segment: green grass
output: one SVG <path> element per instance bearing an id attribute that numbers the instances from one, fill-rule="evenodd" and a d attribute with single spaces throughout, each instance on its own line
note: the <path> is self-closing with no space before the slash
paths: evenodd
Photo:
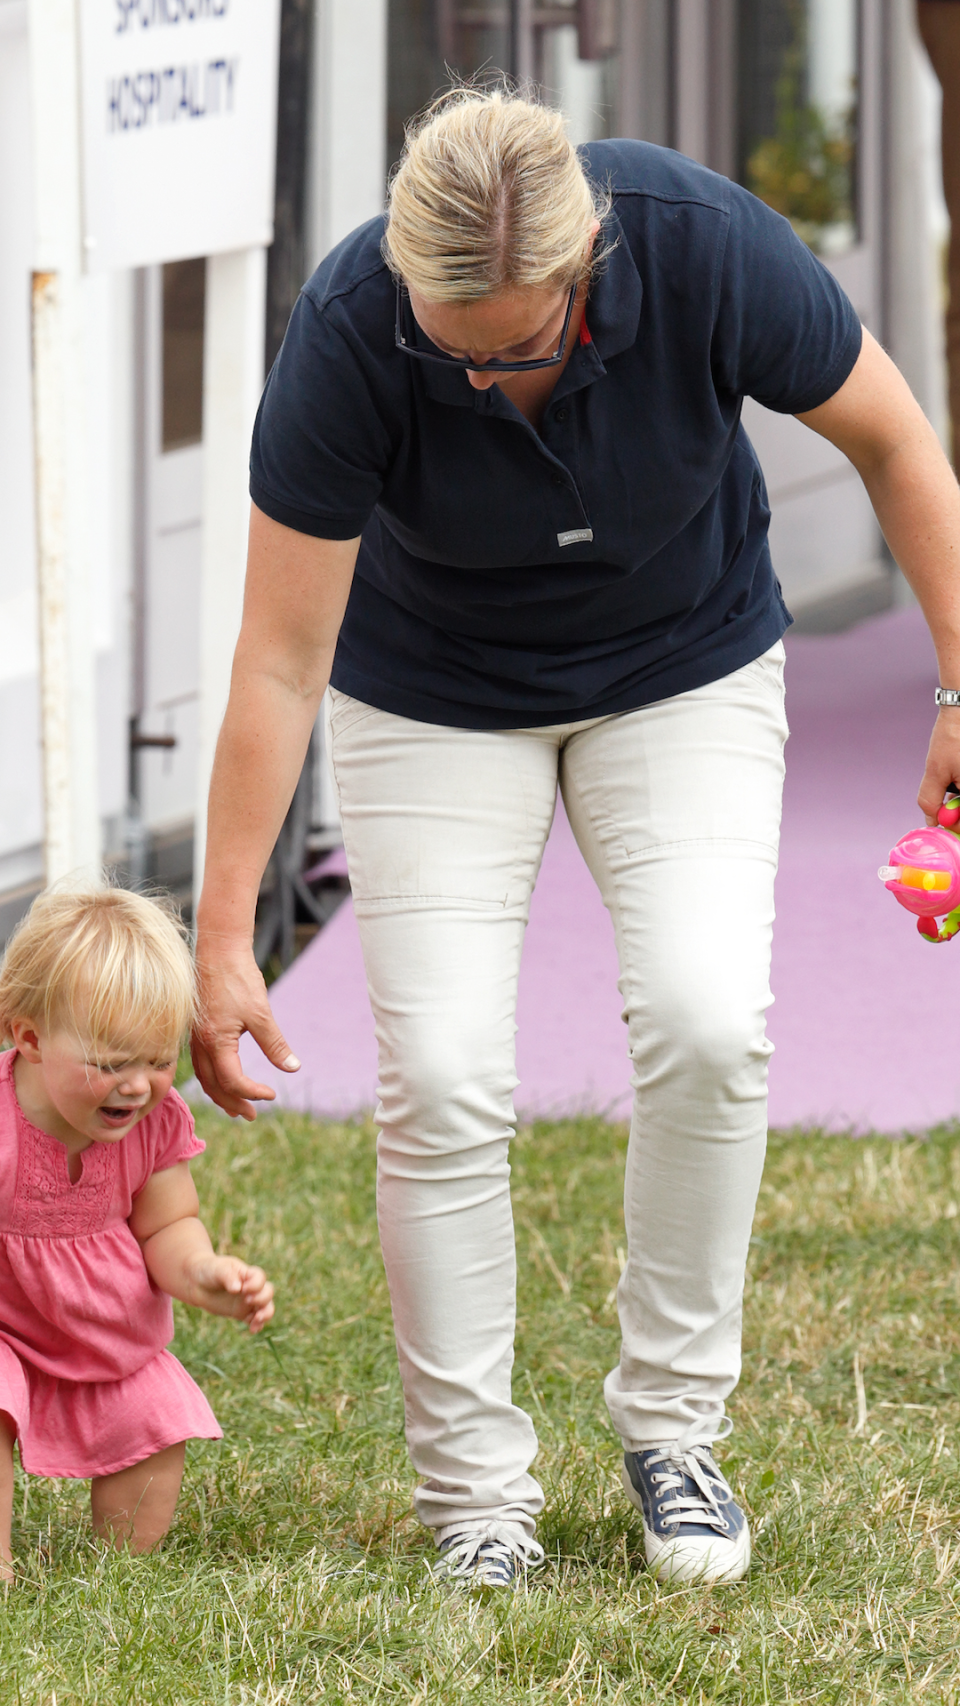
<path id="1" fill-rule="evenodd" d="M 723 1459 L 752 1516 L 756 1562 L 747 1582 L 717 1591 L 664 1591 L 639 1568 L 641 1533 L 619 1487 L 619 1456 L 599 1391 L 617 1348 L 613 1297 L 623 1240 L 619 1203 L 625 1133 L 596 1121 L 536 1126 L 518 1138 L 513 1179 L 522 1276 L 515 1392 L 538 1422 L 549 1568 L 514 1596 L 463 1596 L 431 1585 L 425 1538 L 410 1515 L 411 1490 L 388 1305 L 373 1216 L 373 1131 L 270 1117 L 249 1128 L 200 1115 L 209 1150 L 196 1168 L 206 1219 L 221 1246 L 260 1259 L 278 1283 L 276 1326 L 258 1339 L 199 1314 L 179 1311 L 176 1351 L 209 1394 L 226 1432 L 223 1444 L 192 1446 L 179 1514 L 164 1553 L 145 1560 L 103 1554 L 89 1540 L 83 1485 L 37 1481 L 19 1483 L 14 1542 L 23 1577 L 0 1611 L 0 1701 L 65 1706 L 402 1702 L 422 1706 L 459 1702 L 783 1702 L 960 1701 L 960 1260 L 960 1133 L 903 1143 L 774 1137 L 755 1228 L 746 1304 L 744 1377 L 731 1406 L 737 1426 Z"/>

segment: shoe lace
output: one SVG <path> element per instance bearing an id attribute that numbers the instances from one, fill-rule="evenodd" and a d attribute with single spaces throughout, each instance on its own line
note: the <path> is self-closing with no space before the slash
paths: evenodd
<path id="1" fill-rule="evenodd" d="M 492 1523 L 451 1536 L 432 1572 L 438 1580 L 461 1580 L 469 1577 L 480 1585 L 502 1583 L 505 1575 L 512 1576 L 518 1568 L 528 1570 L 539 1569 L 544 1562 L 544 1552 L 538 1542 L 513 1530 L 506 1525 Z"/>
<path id="2" fill-rule="evenodd" d="M 708 1447 L 692 1445 L 684 1449 L 674 1444 L 666 1447 L 648 1461 L 652 1483 L 658 1486 L 662 1494 L 675 1494 L 672 1498 L 663 1498 L 658 1501 L 658 1513 L 662 1516 L 665 1526 L 677 1527 L 682 1523 L 697 1523 L 726 1533 L 730 1525 L 723 1508 L 733 1503 L 733 1494 L 714 1462 Z M 688 1482 L 693 1482 L 694 1491 L 687 1492 Z"/>

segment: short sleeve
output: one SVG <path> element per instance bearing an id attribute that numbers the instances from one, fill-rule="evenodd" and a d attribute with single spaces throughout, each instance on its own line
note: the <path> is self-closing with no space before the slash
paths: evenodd
<path id="1" fill-rule="evenodd" d="M 144 1124 L 152 1126 L 149 1135 L 150 1152 L 147 1158 L 151 1173 L 165 1170 L 185 1160 L 189 1160 L 205 1151 L 205 1143 L 196 1136 L 192 1112 L 175 1090 L 171 1089 L 160 1105 Z"/>
<path id="2" fill-rule="evenodd" d="M 798 414 L 818 406 L 834 395 L 852 371 L 861 349 L 862 329 L 855 310 L 836 279 L 797 236 L 788 221 L 739 186 L 731 186 L 730 223 L 723 255 L 712 355 L 717 385 L 738 396 L 749 396 L 774 411 Z"/>
<path id="3" fill-rule="evenodd" d="M 296 304 L 279 354 L 268 379 L 253 431 L 249 493 L 257 507 L 279 523 L 315 537 L 343 540 L 359 536 L 379 499 L 392 453 L 391 435 L 385 423 L 372 357 L 338 320 L 348 318 L 341 300 L 318 305 L 305 289 Z"/>

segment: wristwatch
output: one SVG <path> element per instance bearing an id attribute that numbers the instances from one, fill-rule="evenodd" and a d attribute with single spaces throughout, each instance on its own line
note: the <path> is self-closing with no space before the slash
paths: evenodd
<path id="1" fill-rule="evenodd" d="M 935 693 L 935 702 L 937 706 L 960 707 L 960 689 L 953 689 L 938 687 Z"/>

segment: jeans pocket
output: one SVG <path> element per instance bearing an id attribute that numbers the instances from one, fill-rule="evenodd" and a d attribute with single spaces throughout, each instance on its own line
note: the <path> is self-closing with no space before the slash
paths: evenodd
<path id="1" fill-rule="evenodd" d="M 377 708 L 357 700 L 330 686 L 328 690 L 329 700 L 329 727 L 334 740 L 377 713 Z"/>
<path id="2" fill-rule="evenodd" d="M 752 673 L 760 679 L 778 685 L 782 684 L 784 674 L 785 656 L 785 649 L 782 639 L 766 652 L 744 667 L 742 673 L 747 675 Z"/>

